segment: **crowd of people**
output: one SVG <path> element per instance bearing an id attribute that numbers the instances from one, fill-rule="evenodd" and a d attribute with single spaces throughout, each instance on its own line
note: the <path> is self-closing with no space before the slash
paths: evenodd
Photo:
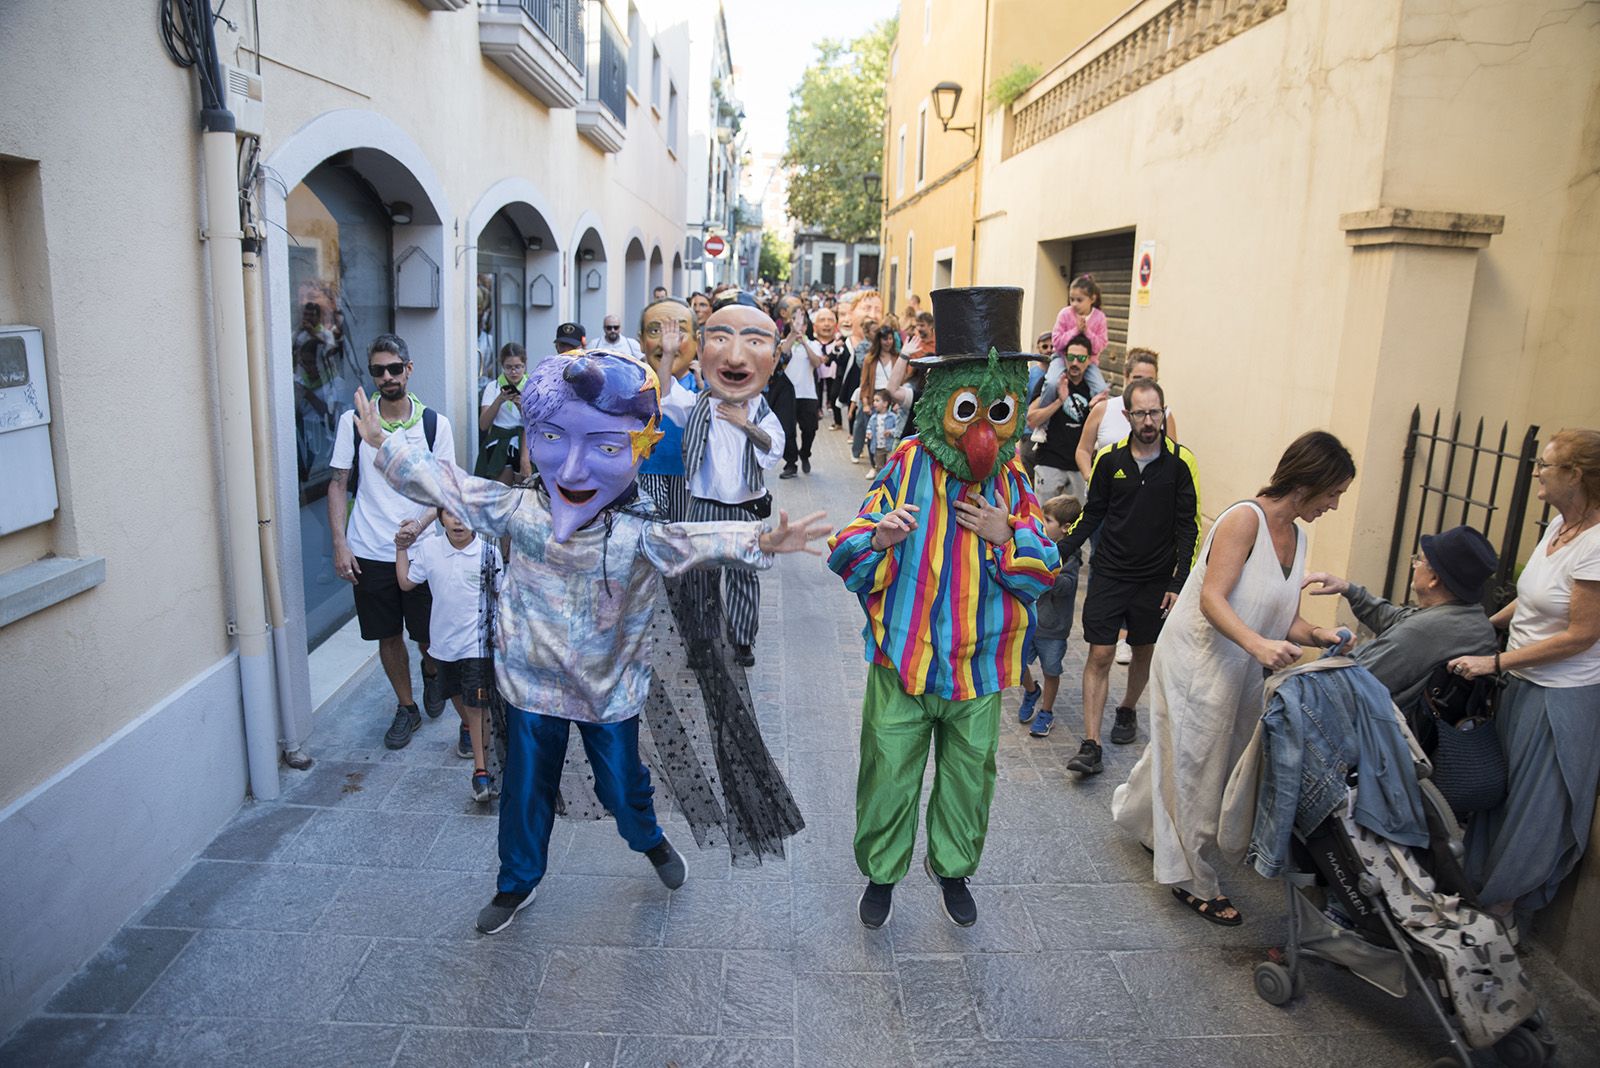
<path id="1" fill-rule="evenodd" d="M 1085 781 L 1104 772 L 1104 746 L 1137 743 L 1144 701 L 1147 745 L 1110 801 L 1114 820 L 1152 852 L 1152 877 L 1202 919 L 1232 927 L 1245 919 L 1223 891 L 1226 784 L 1261 721 L 1268 676 L 1302 662 L 1310 649 L 1347 655 L 1413 717 L 1435 676 L 1503 681 L 1493 725 L 1508 767 L 1505 798 L 1468 822 L 1466 867 L 1487 907 L 1507 920 L 1547 905 L 1588 844 L 1600 764 L 1600 431 L 1565 430 L 1548 441 L 1535 471 L 1537 495 L 1554 513 L 1508 604 L 1491 616 L 1481 608 L 1497 554 L 1481 532 L 1464 526 L 1421 537 L 1407 605 L 1391 604 L 1348 578 L 1307 570 L 1307 528 L 1337 506 L 1357 475 L 1356 460 L 1334 435 L 1313 429 L 1289 443 L 1257 494 L 1218 510 L 1208 529 L 1200 504 L 1202 459 L 1182 442 L 1154 349 L 1128 348 L 1115 392 L 1100 365 L 1110 340 L 1098 284 L 1078 276 L 1051 329 L 1020 345 L 1020 290 L 941 289 L 928 312 L 914 296 L 897 316 L 874 289 L 653 294 L 631 336 L 613 314 L 593 341 L 580 323 L 563 323 L 545 360 L 506 344 L 481 399 L 475 478 L 454 470 L 450 423 L 406 390 L 412 366 L 404 340 L 387 334 L 372 343 L 367 362 L 377 389 L 336 427 L 328 505 L 337 575 L 354 584 L 362 637 L 375 642 L 398 705 L 384 742 L 395 749 L 454 700 L 475 799 L 501 795 L 501 880 L 479 927 L 499 931 L 529 901 L 541 875 L 570 721 L 579 724 L 600 802 L 671 887 L 686 871 L 656 822 L 638 742 L 639 719 L 657 685 L 643 635 L 663 590 L 709 720 L 744 710 L 728 674 L 756 664 L 761 571 L 775 551 L 810 551 L 820 517 L 775 520 L 768 482 L 811 475 L 817 433 L 848 433 L 848 453 L 872 484 L 857 514 L 830 538 L 828 563 L 863 605 L 866 662 L 855 853 L 868 885 L 858 904 L 862 924 L 882 927 L 913 856 L 921 775 L 933 741 L 935 768 L 925 864 L 952 922 L 968 926 L 978 914 L 967 882 L 983 855 L 1002 692 L 1020 689 L 1019 720 L 1045 740 L 1067 701 L 1084 723 L 1068 768 Z M 780 776 L 749 774 L 744 806 L 774 846 L 800 825 Z M 1310 623 L 1301 611 L 1303 593 L 1341 597 L 1368 635 Z M 1079 691 L 1061 685 L 1072 638 L 1086 646 Z M 423 655 L 424 695 L 417 708 L 403 630 Z M 1108 733 L 1101 735 L 1115 662 L 1128 668 Z M 509 753 L 497 777 L 491 744 L 499 701 Z M 626 553 L 606 539 L 624 522 L 639 527 Z M 579 639 L 569 622 L 592 617 L 596 636 Z"/>

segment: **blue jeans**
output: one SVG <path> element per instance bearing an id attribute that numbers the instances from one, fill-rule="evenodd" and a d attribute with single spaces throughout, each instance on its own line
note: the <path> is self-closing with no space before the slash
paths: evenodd
<path id="1" fill-rule="evenodd" d="M 635 852 L 644 852 L 665 840 L 653 810 L 653 788 L 638 751 L 639 717 L 603 724 L 573 721 L 508 707 L 506 713 L 508 747 L 500 800 L 499 835 L 500 870 L 496 885 L 500 892 L 523 893 L 536 887 L 547 870 L 549 840 L 556 813 L 556 803 L 571 725 L 577 727 L 593 772 L 595 794 L 616 820 L 618 832 Z"/>
<path id="2" fill-rule="evenodd" d="M 870 407 L 862 407 L 857 413 L 852 428 L 852 436 L 851 453 L 852 457 L 858 458 L 864 455 L 867 422 L 871 414 Z"/>

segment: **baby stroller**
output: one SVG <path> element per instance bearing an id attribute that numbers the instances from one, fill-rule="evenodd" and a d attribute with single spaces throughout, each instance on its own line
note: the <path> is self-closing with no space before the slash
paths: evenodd
<path id="1" fill-rule="evenodd" d="M 1454 1054 L 1434 1060 L 1432 1068 L 1472 1068 L 1471 1050 L 1492 1047 L 1502 1062 L 1515 1068 L 1542 1066 L 1553 1054 L 1555 1045 L 1509 938 L 1496 918 L 1480 910 L 1460 864 L 1463 835 L 1446 800 L 1428 779 L 1431 769 L 1397 711 L 1390 705 L 1415 758 L 1401 774 L 1416 775 L 1429 844 L 1420 848 L 1401 846 L 1370 831 L 1354 819 L 1361 768 L 1347 768 L 1345 798 L 1308 833 L 1294 825 L 1287 866 L 1282 873 L 1288 908 L 1287 944 L 1254 969 L 1254 988 L 1271 1005 L 1285 1005 L 1303 991 L 1302 959 L 1309 956 L 1336 964 L 1397 999 L 1416 988 L 1449 1037 Z M 1328 658 L 1315 667 L 1334 667 L 1340 658 Z"/>

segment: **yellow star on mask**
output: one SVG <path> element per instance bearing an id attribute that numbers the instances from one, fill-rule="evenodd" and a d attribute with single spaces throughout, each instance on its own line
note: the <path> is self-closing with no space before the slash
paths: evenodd
<path id="1" fill-rule="evenodd" d="M 664 433 L 657 429 L 658 422 L 657 418 L 653 416 L 643 429 L 630 432 L 632 447 L 633 461 L 637 463 L 649 456 L 656 444 L 664 437 Z"/>

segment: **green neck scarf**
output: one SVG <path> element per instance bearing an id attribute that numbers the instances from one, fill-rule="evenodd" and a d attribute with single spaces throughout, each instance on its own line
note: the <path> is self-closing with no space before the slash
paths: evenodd
<path id="1" fill-rule="evenodd" d="M 379 414 L 380 424 L 384 430 L 391 433 L 408 429 L 416 425 L 421 419 L 424 405 L 412 392 L 406 395 L 411 403 L 411 410 L 409 416 L 401 420 L 384 420 L 381 413 L 381 393 L 376 391 L 372 395 L 372 401 Z"/>

